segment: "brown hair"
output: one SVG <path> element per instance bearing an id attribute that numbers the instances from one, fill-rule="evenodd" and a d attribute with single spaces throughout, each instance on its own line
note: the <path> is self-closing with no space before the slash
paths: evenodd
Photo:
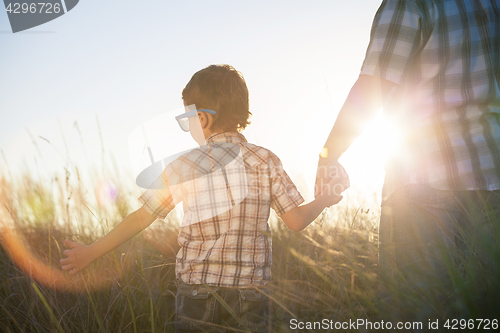
<path id="1" fill-rule="evenodd" d="M 186 105 L 195 104 L 198 109 L 202 108 L 215 110 L 217 113 L 214 117 L 214 121 L 210 129 L 232 131 L 236 130 L 240 131 L 250 124 L 249 118 L 250 118 L 248 91 L 243 75 L 232 66 L 224 64 L 225 65 L 211 65 L 195 73 L 190 80 L 182 92 L 182 98 Z"/>

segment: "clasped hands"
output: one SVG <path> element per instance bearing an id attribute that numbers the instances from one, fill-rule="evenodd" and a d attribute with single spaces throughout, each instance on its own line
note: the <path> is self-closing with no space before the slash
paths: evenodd
<path id="1" fill-rule="evenodd" d="M 350 187 L 350 180 L 347 172 L 337 160 L 330 160 L 320 157 L 317 170 L 314 192 L 315 198 L 321 195 L 327 195 L 331 196 L 333 201 L 332 205 L 337 204 L 343 198 L 342 193 Z"/>

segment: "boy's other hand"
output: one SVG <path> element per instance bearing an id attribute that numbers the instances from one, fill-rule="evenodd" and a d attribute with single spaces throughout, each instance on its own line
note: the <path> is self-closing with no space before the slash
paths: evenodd
<path id="1" fill-rule="evenodd" d="M 67 257 L 59 261 L 60 262 L 64 271 L 69 271 L 69 274 L 72 275 L 76 274 L 91 264 L 93 260 L 92 259 L 88 252 L 88 247 L 82 244 L 66 240 L 65 239 L 64 244 L 71 249 L 67 249 L 62 253 Z"/>
<path id="2" fill-rule="evenodd" d="M 350 183 L 348 173 L 338 161 L 329 161 L 326 159 L 320 158 L 318 165 L 315 186 L 315 199 L 320 195 L 326 190 L 328 195 L 334 195 L 342 197 L 341 193 L 350 187 Z"/>

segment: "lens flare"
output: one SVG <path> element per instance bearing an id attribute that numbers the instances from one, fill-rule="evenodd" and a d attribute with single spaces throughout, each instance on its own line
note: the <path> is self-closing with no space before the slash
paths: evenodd
<path id="1" fill-rule="evenodd" d="M 116 281 L 112 278 L 104 279 L 102 274 L 94 274 L 94 276 L 78 276 L 74 277 L 65 272 L 55 269 L 46 263 L 40 261 L 38 257 L 30 250 L 26 247 L 23 238 L 12 228 L 3 225 L 1 228 L 0 240 L 4 248 L 14 264 L 28 276 L 39 284 L 58 291 L 73 292 L 87 292 L 90 290 L 108 288 Z M 115 276 L 120 276 L 112 273 Z"/>
<path id="2" fill-rule="evenodd" d="M 99 205 L 101 206 L 113 204 L 117 200 L 118 194 L 118 190 L 116 184 L 112 180 L 108 179 L 104 179 L 99 181 L 95 188 L 95 195 Z"/>

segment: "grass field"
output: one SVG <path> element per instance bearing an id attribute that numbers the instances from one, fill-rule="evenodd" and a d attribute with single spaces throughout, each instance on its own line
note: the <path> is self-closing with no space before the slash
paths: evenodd
<path id="1" fill-rule="evenodd" d="M 1 184 L 0 191 L 3 248 L 0 253 L 0 332 L 173 332 L 174 304 L 173 290 L 175 257 L 163 248 L 161 253 L 153 244 L 175 244 L 178 214 L 172 214 L 164 221 L 157 221 L 146 231 L 95 263 L 82 276 L 70 278 L 60 270 L 59 263 L 64 249 L 63 240 L 67 238 L 87 244 L 99 238 L 136 207 L 132 203 L 140 193 L 129 189 L 120 181 L 117 172 L 107 178 L 116 180 L 103 186 L 112 199 L 104 197 L 97 185 L 84 185 L 76 168 L 50 180 L 38 180 L 27 174 L 14 180 L 6 171 L 0 177 Z M 492 260 L 486 264 L 482 261 L 467 265 L 460 274 L 450 270 L 453 283 L 442 286 L 446 301 L 436 299 L 431 295 L 393 286 L 390 281 L 381 281 L 377 274 L 379 209 L 375 207 L 351 206 L 347 208 L 327 210 L 310 226 L 302 232 L 296 233 L 288 230 L 275 214 L 270 218 L 273 234 L 273 260 L 271 289 L 273 304 L 273 332 L 290 332 L 292 318 L 302 322 L 320 322 L 325 319 L 341 323 L 363 319 L 375 322 L 390 317 L 394 308 L 379 302 L 379 285 L 383 284 L 389 292 L 401 299 L 399 306 L 407 307 L 417 314 L 424 306 L 432 310 L 423 324 L 424 332 L 429 320 L 464 319 L 499 319 L 500 273 L 500 257 L 497 244 L 498 232 L 494 235 L 494 242 L 486 247 Z M 365 327 L 350 329 L 333 329 L 321 331 L 372 331 Z"/>

